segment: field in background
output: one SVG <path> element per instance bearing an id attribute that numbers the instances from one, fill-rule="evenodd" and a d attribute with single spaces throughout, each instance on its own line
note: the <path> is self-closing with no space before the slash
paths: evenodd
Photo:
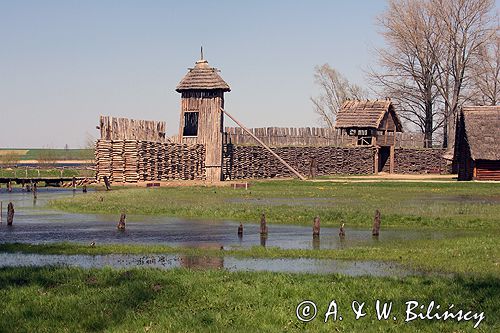
<path id="1" fill-rule="evenodd" d="M 0 163 L 8 164 L 26 161 L 52 162 L 70 160 L 92 160 L 94 157 L 94 153 L 93 149 L 46 149 L 42 148 L 38 149 L 0 149 Z"/>

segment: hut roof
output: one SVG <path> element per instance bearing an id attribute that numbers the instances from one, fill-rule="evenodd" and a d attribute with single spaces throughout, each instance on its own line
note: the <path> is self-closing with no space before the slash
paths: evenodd
<path id="1" fill-rule="evenodd" d="M 352 100 L 348 100 L 344 102 L 337 115 L 335 128 L 342 128 L 356 127 L 367 128 L 378 128 L 386 112 L 391 112 L 393 115 L 397 131 L 402 131 L 402 125 L 400 120 L 396 113 L 393 105 L 390 100 L 370 100 L 364 101 Z"/>
<path id="2" fill-rule="evenodd" d="M 500 160 L 500 137 L 499 133 L 500 125 L 500 106 L 464 106 L 462 109 L 463 117 L 465 125 L 465 133 L 470 149 L 471 155 L 474 160 Z"/>
<path id="3" fill-rule="evenodd" d="M 176 92 L 181 92 L 187 90 L 211 90 L 220 89 L 224 91 L 229 92 L 230 88 L 228 84 L 220 77 L 216 68 L 210 67 L 207 61 L 202 59 L 195 63 L 195 67 L 189 69 L 189 71 L 176 87 Z"/>

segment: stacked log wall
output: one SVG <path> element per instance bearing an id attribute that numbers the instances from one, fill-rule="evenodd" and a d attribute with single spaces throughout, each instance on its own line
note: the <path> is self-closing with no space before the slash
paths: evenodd
<path id="1" fill-rule="evenodd" d="M 105 175 L 111 182 L 118 183 L 136 183 L 140 181 L 148 181 L 187 180 L 204 180 L 206 176 L 205 163 L 205 149 L 204 145 L 198 144 L 193 145 L 132 140 L 97 140 L 95 152 L 96 180 L 102 181 Z"/>
<path id="2" fill-rule="evenodd" d="M 445 149 L 430 148 L 426 149 L 396 148 L 394 155 L 394 172 L 398 174 L 424 174 L 428 173 L 447 174 L 451 172 L 449 163 L 443 156 L 445 152 Z"/>
<path id="3" fill-rule="evenodd" d="M 376 149 L 370 146 L 366 147 L 354 147 L 350 148 L 325 146 L 326 147 L 277 147 L 272 150 L 300 173 L 306 176 L 316 176 L 336 174 L 372 174 L 374 169 L 374 156 Z M 278 177 L 291 177 L 294 175 L 265 149 L 259 146 L 249 146 L 226 144 L 223 150 L 223 179 L 273 178 Z"/>

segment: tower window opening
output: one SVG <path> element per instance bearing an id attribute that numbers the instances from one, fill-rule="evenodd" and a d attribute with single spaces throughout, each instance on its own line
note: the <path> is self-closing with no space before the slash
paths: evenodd
<path id="1" fill-rule="evenodd" d="M 199 112 L 185 112 L 184 115 L 184 121 L 183 136 L 197 136 L 198 128 L 198 122 Z"/>

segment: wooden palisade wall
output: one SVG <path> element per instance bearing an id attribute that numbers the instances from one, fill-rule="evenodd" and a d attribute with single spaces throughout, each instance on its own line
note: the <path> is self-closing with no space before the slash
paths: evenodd
<path id="1" fill-rule="evenodd" d="M 139 120 L 126 118 L 121 118 L 106 116 L 100 116 L 100 122 L 99 127 L 102 140 L 139 140 L 159 142 L 165 142 L 166 126 L 166 122 L 160 121 Z"/>
<path id="2" fill-rule="evenodd" d="M 267 145 L 272 147 L 293 146 L 326 146 L 349 147 L 356 146 L 357 140 L 357 136 L 349 136 L 339 130 L 330 128 L 308 127 L 299 128 L 277 127 L 266 127 L 264 128 L 251 128 L 250 131 Z M 424 144 L 424 137 L 423 133 L 395 132 L 395 147 L 416 148 L 423 148 Z M 242 129 L 238 127 L 225 127 L 226 137 L 225 142 L 239 145 L 256 145 L 255 140 Z"/>

